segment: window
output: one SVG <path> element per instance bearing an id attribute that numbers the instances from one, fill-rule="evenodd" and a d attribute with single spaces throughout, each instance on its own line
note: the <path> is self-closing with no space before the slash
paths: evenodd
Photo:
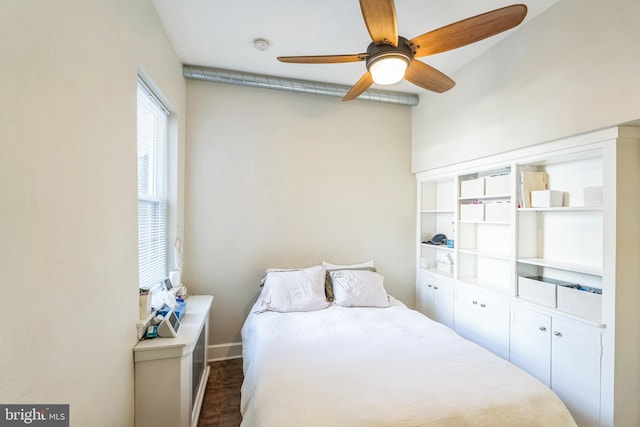
<path id="1" fill-rule="evenodd" d="M 168 128 L 169 112 L 145 84 L 138 78 L 137 95 L 137 156 L 138 178 L 138 228 L 139 262 L 139 287 L 146 287 L 161 281 L 167 277 L 168 253 L 168 196 L 167 192 L 168 172 Z"/>

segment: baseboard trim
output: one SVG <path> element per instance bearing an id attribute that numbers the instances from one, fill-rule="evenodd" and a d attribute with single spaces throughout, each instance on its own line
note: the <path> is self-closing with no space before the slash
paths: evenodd
<path id="1" fill-rule="evenodd" d="M 240 358 L 242 357 L 242 345 L 241 341 L 236 343 L 229 343 L 213 345 L 209 345 L 207 350 L 208 352 L 208 362 L 212 362 L 231 359 Z"/>

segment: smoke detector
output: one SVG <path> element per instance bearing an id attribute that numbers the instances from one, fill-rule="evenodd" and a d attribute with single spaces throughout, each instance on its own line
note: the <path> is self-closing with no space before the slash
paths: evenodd
<path id="1" fill-rule="evenodd" d="M 253 42 L 255 48 L 260 51 L 266 51 L 270 48 L 270 44 L 268 40 L 263 38 L 255 38 Z"/>

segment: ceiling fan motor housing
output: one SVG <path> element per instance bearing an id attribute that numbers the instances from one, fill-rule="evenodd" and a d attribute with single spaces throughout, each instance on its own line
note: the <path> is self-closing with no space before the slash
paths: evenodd
<path id="1" fill-rule="evenodd" d="M 380 44 L 370 43 L 367 49 L 368 56 L 366 60 L 366 66 L 369 71 L 371 65 L 383 58 L 390 57 L 400 58 L 406 61 L 407 65 L 410 64 L 413 58 L 414 54 L 413 50 L 409 41 L 403 37 L 398 37 L 398 45 L 397 47 L 387 44 Z"/>

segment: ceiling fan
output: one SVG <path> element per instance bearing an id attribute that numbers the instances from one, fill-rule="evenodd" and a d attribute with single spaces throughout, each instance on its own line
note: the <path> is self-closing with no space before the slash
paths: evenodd
<path id="1" fill-rule="evenodd" d="M 409 40 L 398 35 L 396 11 L 393 0 L 360 0 L 360 6 L 365 23 L 372 40 L 365 53 L 340 55 L 296 56 L 281 56 L 277 58 L 280 62 L 310 64 L 355 62 L 366 61 L 367 71 L 345 95 L 343 101 L 355 99 L 373 84 L 387 85 L 396 83 L 404 78 L 415 85 L 431 91 L 442 93 L 452 88 L 456 84 L 453 80 L 438 70 L 415 59 L 455 49 L 487 38 L 512 28 L 520 24 L 528 11 L 525 4 L 517 4 L 498 9 L 465 19 L 428 32 Z"/>

